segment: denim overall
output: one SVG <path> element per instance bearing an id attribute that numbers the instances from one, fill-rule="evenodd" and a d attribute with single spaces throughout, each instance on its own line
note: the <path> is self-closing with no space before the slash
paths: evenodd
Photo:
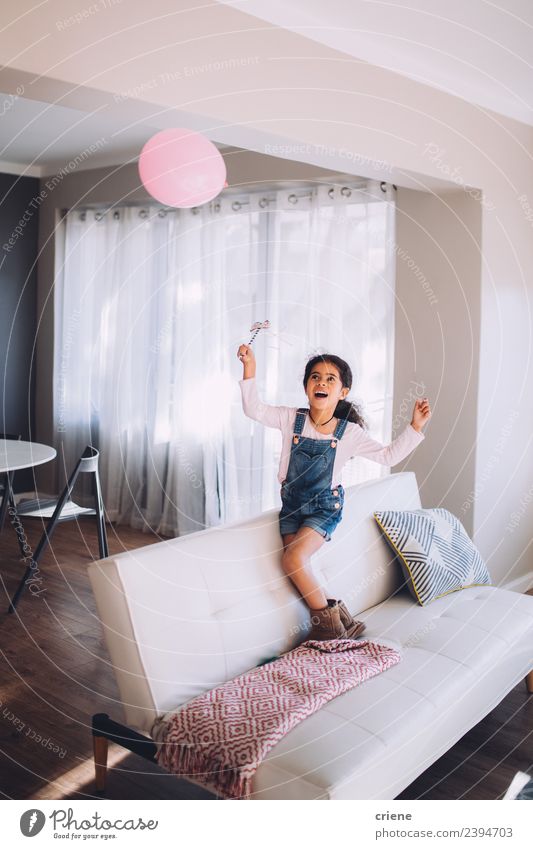
<path id="1" fill-rule="evenodd" d="M 341 485 L 332 490 L 332 479 L 337 443 L 342 437 L 348 422 L 344 419 L 339 419 L 335 431 L 327 441 L 302 436 L 306 416 L 310 410 L 300 407 L 297 412 L 287 475 L 281 487 L 282 508 L 279 515 L 280 534 L 296 533 L 301 526 L 308 526 L 318 531 L 327 541 L 331 540 L 331 534 L 341 520 L 344 501 L 344 489 Z"/>

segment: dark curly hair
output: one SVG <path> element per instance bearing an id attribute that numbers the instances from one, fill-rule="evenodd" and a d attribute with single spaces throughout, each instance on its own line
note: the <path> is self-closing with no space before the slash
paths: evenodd
<path id="1" fill-rule="evenodd" d="M 304 390 L 307 390 L 307 384 L 316 364 L 320 362 L 333 364 L 338 370 L 343 387 L 351 389 L 353 380 L 352 372 L 347 362 L 338 356 L 331 354 L 324 354 L 314 356 L 307 362 L 304 375 L 303 382 Z M 368 427 L 361 411 L 360 406 L 352 402 L 345 400 L 339 400 L 334 412 L 334 416 L 341 419 L 346 419 L 359 425 L 364 428 Z"/>

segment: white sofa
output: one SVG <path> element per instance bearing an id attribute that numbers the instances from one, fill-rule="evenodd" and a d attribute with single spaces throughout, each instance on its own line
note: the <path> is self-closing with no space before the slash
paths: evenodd
<path id="1" fill-rule="evenodd" d="M 378 509 L 416 509 L 422 507 L 414 472 L 405 472 L 347 489 L 343 520 L 332 538 L 313 558 L 314 569 L 323 580 L 330 596 L 344 599 L 352 612 L 368 624 L 363 638 L 388 640 L 402 646 L 403 658 L 397 665 L 332 701 L 296 727 L 274 747 L 258 769 L 253 786 L 254 799 L 393 799 L 489 712 L 525 677 L 529 693 L 533 690 L 533 597 L 490 586 L 477 586 L 449 594 L 421 608 L 404 586 L 402 573 L 371 514 Z M 194 696 L 303 641 L 309 614 L 280 567 L 281 541 L 275 509 L 253 519 L 184 536 L 98 561 L 89 566 L 90 578 L 121 695 L 126 727 L 96 713 L 93 723 L 98 788 L 104 787 L 107 743 L 110 739 L 153 759 L 156 739 L 163 729 L 164 715 Z"/>

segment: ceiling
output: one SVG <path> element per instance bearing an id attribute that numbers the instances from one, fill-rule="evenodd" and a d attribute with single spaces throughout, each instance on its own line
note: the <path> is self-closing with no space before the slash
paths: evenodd
<path id="1" fill-rule="evenodd" d="M 388 69 L 466 100 L 481 107 L 533 125 L 533 2 L 529 0 L 501 0 L 497 3 L 489 0 L 408 0 L 303 0 L 218 0 L 223 4 L 245 12 L 277 26 L 294 32 L 348 55 Z"/>
<path id="2" fill-rule="evenodd" d="M 11 94 L 0 94 L 0 103 L 5 104 L 0 124 L 0 163 L 2 172 L 42 177 L 56 173 L 77 157 L 82 157 L 76 170 L 83 170 L 85 157 L 87 168 L 105 167 L 125 163 L 129 160 L 136 161 L 140 150 L 148 138 L 160 128 L 147 125 L 131 124 L 125 129 L 123 121 L 104 110 L 88 112 L 55 104 L 22 97 L 13 100 Z"/>
<path id="3" fill-rule="evenodd" d="M 410 0 L 409 6 L 394 0 L 289 0 L 219 0 L 218 8 L 229 6 L 272 24 L 339 51 L 338 58 L 327 51 L 329 61 L 364 60 L 458 96 L 485 108 L 533 125 L 533 2 L 529 0 L 506 0 L 498 6 L 486 0 Z M 113 166 L 136 160 L 144 142 L 167 122 L 174 127 L 178 116 L 182 125 L 201 130 L 195 116 L 174 112 L 165 117 L 149 108 L 143 110 L 141 101 L 119 104 L 110 99 L 111 109 L 94 100 L 90 106 L 91 89 L 78 87 L 76 98 L 62 96 L 53 80 L 38 76 L 36 86 L 25 81 L 23 96 L 12 95 L 21 75 L 5 66 L 0 71 L 0 90 L 4 79 L 9 94 L 0 94 L 0 165 L 1 171 L 40 177 L 55 173 L 92 146 L 86 165 L 78 160 L 77 169 Z M 239 127 L 241 147 L 249 146 L 245 126 Z M 84 90 L 89 105 L 79 107 Z"/>

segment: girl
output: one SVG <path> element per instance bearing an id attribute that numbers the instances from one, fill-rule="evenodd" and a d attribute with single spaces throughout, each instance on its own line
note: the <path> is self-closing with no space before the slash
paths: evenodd
<path id="1" fill-rule="evenodd" d="M 353 620 L 347 608 L 340 600 L 328 599 L 310 569 L 309 559 L 330 537 L 341 519 L 345 492 L 340 482 L 342 469 L 347 460 L 354 456 L 363 456 L 388 466 L 394 466 L 410 454 L 425 437 L 421 430 L 431 415 L 428 398 L 415 401 L 412 421 L 390 445 L 385 446 L 369 437 L 363 429 L 364 421 L 357 407 L 345 399 L 352 387 L 352 373 L 348 364 L 338 356 L 327 354 L 312 357 L 306 365 L 303 383 L 310 409 L 266 405 L 259 399 L 255 380 L 256 366 L 254 353 L 249 345 L 241 344 L 236 354 L 243 364 L 243 378 L 240 382 L 244 414 L 268 426 L 280 429 L 282 434 L 282 449 L 278 477 L 281 487 L 282 507 L 278 518 L 284 549 L 282 566 L 310 608 L 312 628 L 307 639 L 324 640 L 356 637 L 365 629 L 364 623 Z"/>

